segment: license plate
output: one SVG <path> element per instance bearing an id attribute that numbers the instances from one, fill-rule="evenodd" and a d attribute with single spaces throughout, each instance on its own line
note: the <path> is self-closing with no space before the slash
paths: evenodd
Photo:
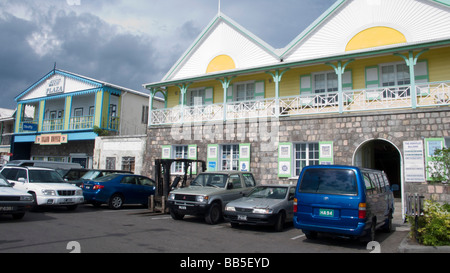
<path id="1" fill-rule="evenodd" d="M 238 215 L 238 220 L 243 221 L 247 221 L 247 215 Z"/>
<path id="2" fill-rule="evenodd" d="M 319 216 L 326 217 L 334 217 L 334 210 L 332 209 L 320 209 L 319 212 Z"/>
<path id="3" fill-rule="evenodd" d="M 182 210 L 186 210 L 187 209 L 186 206 L 179 206 L 179 209 Z"/>
<path id="4" fill-rule="evenodd" d="M 0 211 L 14 211 L 15 209 L 16 208 L 9 206 L 5 206 L 7 207 L 0 207 Z"/>

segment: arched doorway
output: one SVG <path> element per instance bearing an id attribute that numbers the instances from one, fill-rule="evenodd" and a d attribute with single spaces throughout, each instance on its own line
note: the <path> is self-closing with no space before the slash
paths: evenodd
<path id="1" fill-rule="evenodd" d="M 400 190 L 393 193 L 396 198 L 401 198 L 401 185 L 402 187 L 401 178 L 401 155 L 399 149 L 394 145 L 392 143 L 385 140 L 375 139 L 366 142 L 359 146 L 354 155 L 353 161 L 353 165 L 364 168 L 370 168 L 384 171 L 388 177 L 391 185 L 396 184 L 399 186 Z"/>

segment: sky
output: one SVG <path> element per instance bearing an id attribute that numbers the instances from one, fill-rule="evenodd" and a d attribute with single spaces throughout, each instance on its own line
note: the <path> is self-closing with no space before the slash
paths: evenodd
<path id="1" fill-rule="evenodd" d="M 144 92 L 143 84 L 160 81 L 163 77 L 218 13 L 219 0 L 0 0 L 0 108 L 14 109 L 17 105 L 14 98 L 51 71 L 56 63 L 56 68 L 125 87 Z M 275 48 L 283 48 L 288 44 L 333 4 L 337 0 L 221 0 L 221 12 Z"/>

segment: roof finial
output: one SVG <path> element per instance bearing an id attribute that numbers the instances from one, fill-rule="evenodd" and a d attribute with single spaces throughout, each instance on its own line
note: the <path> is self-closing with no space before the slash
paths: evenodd
<path id="1" fill-rule="evenodd" d="M 54 69 L 53 69 L 55 72 L 56 68 L 57 63 L 55 61 L 54 65 Z"/>
<path id="2" fill-rule="evenodd" d="M 218 13 L 220 16 L 221 12 L 221 0 L 218 0 Z"/>

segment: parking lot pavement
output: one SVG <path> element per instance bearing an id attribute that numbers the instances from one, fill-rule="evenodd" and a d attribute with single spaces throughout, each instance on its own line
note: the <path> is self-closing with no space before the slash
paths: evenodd
<path id="1" fill-rule="evenodd" d="M 271 227 L 245 226 L 233 228 L 227 223 L 223 222 L 214 226 L 206 224 L 203 218 L 185 216 L 183 221 L 175 221 L 168 215 L 153 215 L 141 207 L 129 206 L 122 210 L 116 211 L 110 210 L 105 207 L 95 208 L 89 205 L 82 205 L 76 211 L 70 212 L 64 209 L 48 209 L 38 212 L 28 212 L 24 219 L 18 221 L 6 216 L 0 216 L 1 233 L 0 238 L 0 252 L 5 253 L 15 252 L 34 253 L 66 253 L 76 250 L 85 253 L 239 253 L 368 253 L 373 250 L 355 240 L 325 236 L 321 236 L 316 240 L 308 240 L 301 231 L 294 228 L 291 224 L 286 226 L 284 232 L 275 232 Z M 408 232 L 401 230 L 389 234 L 377 233 L 377 239 L 382 253 L 397 252 L 400 244 Z M 78 243 L 79 249 L 72 248 L 73 242 Z"/>

